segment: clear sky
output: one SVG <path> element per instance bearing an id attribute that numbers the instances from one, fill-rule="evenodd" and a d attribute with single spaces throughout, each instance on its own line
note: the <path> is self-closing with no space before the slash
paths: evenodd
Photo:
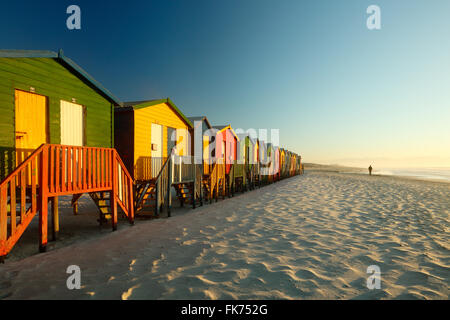
<path id="1" fill-rule="evenodd" d="M 303 161 L 380 167 L 423 166 L 450 166 L 450 1 L 321 0 L 276 0 L 90 1 L 10 1 L 0 9 L 0 36 L 2 49 L 32 49 L 55 50 L 62 48 L 66 54 L 123 101 L 170 97 L 187 116 L 206 115 L 213 124 L 231 123 L 234 128 L 280 128 L 280 145 L 303 155 Z M 81 30 L 67 30 L 66 25 L 66 7 L 75 3 L 81 7 Z M 373 3 L 381 8 L 382 30 L 369 31 L 366 26 L 367 7 Z"/>

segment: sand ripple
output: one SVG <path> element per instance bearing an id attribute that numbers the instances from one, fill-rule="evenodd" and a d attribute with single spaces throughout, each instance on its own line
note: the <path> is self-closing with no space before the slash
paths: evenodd
<path id="1" fill-rule="evenodd" d="M 282 182 L 171 218 L 137 223 L 135 227 L 107 235 L 100 239 L 85 242 L 0 266 L 0 298 L 171 299 L 358 299 L 448 299 L 450 268 L 449 240 L 450 185 L 446 184 L 382 177 L 321 172 L 311 172 Z M 83 273 L 83 290 L 70 291 L 65 288 L 65 268 L 71 264 L 79 264 Z M 371 265 L 380 266 L 383 281 L 380 290 L 368 290 L 366 268 Z"/>

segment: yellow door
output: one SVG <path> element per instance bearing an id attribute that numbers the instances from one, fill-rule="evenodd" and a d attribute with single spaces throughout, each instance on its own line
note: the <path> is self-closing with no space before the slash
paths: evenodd
<path id="1" fill-rule="evenodd" d="M 17 165 L 23 161 L 36 149 L 42 144 L 47 142 L 47 104 L 46 97 L 36 94 L 18 90 L 15 90 L 15 119 L 16 141 L 16 151 L 17 155 L 16 159 Z"/>
<path id="2" fill-rule="evenodd" d="M 209 136 L 203 136 L 203 158 L 204 174 L 209 174 L 210 157 L 209 152 Z"/>
<path id="3" fill-rule="evenodd" d="M 176 147 L 176 154 L 179 156 L 187 156 L 188 154 L 188 130 L 184 129 L 176 129 L 177 142 Z"/>

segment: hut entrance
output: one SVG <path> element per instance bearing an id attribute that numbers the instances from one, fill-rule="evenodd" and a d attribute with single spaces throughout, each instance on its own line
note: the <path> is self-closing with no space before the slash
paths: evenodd
<path id="1" fill-rule="evenodd" d="M 84 136 L 84 115 L 83 106 L 81 105 L 61 100 L 60 105 L 60 122 L 61 134 L 60 139 L 62 145 L 77 146 L 83 146 Z M 71 173 L 71 179 L 73 179 L 73 175 L 76 175 L 78 171 L 83 169 L 84 163 L 78 163 L 80 158 L 77 150 L 67 150 L 61 155 L 67 159 L 73 159 L 75 166 Z M 66 182 L 68 178 L 66 171 Z"/>
<path id="2" fill-rule="evenodd" d="M 21 163 L 36 149 L 42 144 L 47 142 L 47 98 L 44 96 L 19 90 L 15 90 L 15 130 L 16 162 L 17 166 Z"/>
<path id="3" fill-rule="evenodd" d="M 83 106 L 81 105 L 61 100 L 61 111 L 60 115 L 61 131 L 61 144 L 64 145 L 79 146 L 83 146 L 84 134 L 84 115 Z"/>
<path id="4" fill-rule="evenodd" d="M 162 158 L 162 140 L 163 134 L 162 129 L 163 129 L 161 125 L 152 123 L 151 126 L 151 157 L 156 158 Z"/>
<path id="5" fill-rule="evenodd" d="M 167 155 L 169 158 L 171 150 L 175 147 L 176 143 L 176 129 L 171 127 L 168 127 L 167 130 Z"/>

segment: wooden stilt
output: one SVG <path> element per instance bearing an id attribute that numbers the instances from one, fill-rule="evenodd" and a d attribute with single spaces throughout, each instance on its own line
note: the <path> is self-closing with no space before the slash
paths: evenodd
<path id="1" fill-rule="evenodd" d="M 83 193 L 78 193 L 80 194 L 74 194 L 72 198 L 71 205 L 72 206 L 74 215 L 78 215 L 78 200 L 81 198 L 82 194 Z"/>
<path id="2" fill-rule="evenodd" d="M 130 204 L 129 208 L 129 223 L 133 225 L 134 225 L 134 207 L 133 202 L 134 204 L 133 193 L 134 195 L 133 186 L 133 182 L 131 181 L 129 181 L 129 191 L 128 195 L 129 199 L 128 200 Z"/>
<path id="3" fill-rule="evenodd" d="M 170 161 L 171 161 L 168 165 L 168 171 L 167 176 L 168 174 L 167 185 L 167 192 L 166 190 L 167 196 L 167 213 L 168 217 L 171 217 L 171 213 L 172 197 L 171 193 L 172 177 L 172 171 L 173 157 L 171 157 Z"/>
<path id="4" fill-rule="evenodd" d="M 226 180 L 226 176 L 224 173 L 223 177 L 222 192 L 222 200 L 225 200 L 226 192 L 226 186 L 227 182 Z M 226 170 L 226 167 L 223 169 Z"/>
<path id="5" fill-rule="evenodd" d="M 48 180 L 47 182 L 48 174 L 48 149 L 44 148 L 41 155 L 40 164 L 40 181 L 39 204 L 39 251 L 45 253 L 47 244 L 48 224 Z M 36 175 L 37 173 L 35 170 L 32 174 Z"/>
<path id="6" fill-rule="evenodd" d="M 0 188 L 0 259 L 2 259 L 7 252 L 6 247 L 6 242 L 8 234 L 8 225 L 7 202 L 7 187 L 5 186 Z"/>
<path id="7" fill-rule="evenodd" d="M 110 198 L 111 212 L 112 230 L 115 231 L 117 230 L 117 222 L 118 218 L 117 209 L 117 203 L 115 198 L 114 191 L 111 191 Z"/>
<path id="8" fill-rule="evenodd" d="M 51 198 L 52 212 L 52 240 L 55 241 L 57 240 L 59 232 L 59 215 L 58 200 L 58 196 Z"/>
<path id="9" fill-rule="evenodd" d="M 219 190 L 219 177 L 217 177 L 216 185 L 215 188 L 216 188 L 215 197 L 216 202 L 218 202 Z"/>
<path id="10" fill-rule="evenodd" d="M 117 208 L 116 193 L 118 190 L 118 178 L 117 174 L 118 174 L 115 168 L 117 168 L 117 161 L 115 157 L 113 157 L 112 160 L 112 189 L 110 193 L 111 216 L 112 226 L 113 231 L 117 231 L 117 218 L 118 220 Z"/>

